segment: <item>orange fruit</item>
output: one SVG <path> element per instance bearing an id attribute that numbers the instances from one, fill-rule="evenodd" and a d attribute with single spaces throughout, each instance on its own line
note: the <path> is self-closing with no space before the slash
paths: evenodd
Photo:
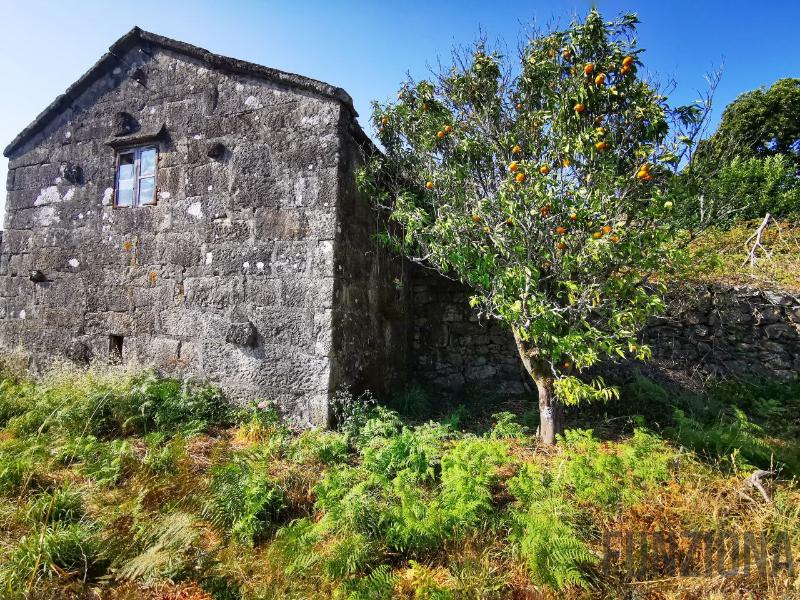
<path id="1" fill-rule="evenodd" d="M 572 367 L 572 363 L 569 361 L 565 361 L 563 364 L 563 365 L 565 369 L 569 369 Z"/>
<path id="2" fill-rule="evenodd" d="M 597 127 L 595 131 L 596 131 L 597 134 L 601 135 L 605 135 L 606 131 L 607 131 L 606 128 L 602 127 Z"/>
<path id="3" fill-rule="evenodd" d="M 486 234 L 492 233 L 491 232 L 491 228 L 487 226 L 483 228 L 483 232 Z"/>
<path id="4" fill-rule="evenodd" d="M 550 205 L 545 205 L 540 208 L 540 215 L 544 217 L 548 215 L 549 214 L 551 209 Z"/>
<path id="5" fill-rule="evenodd" d="M 436 134 L 439 139 L 440 139 L 444 138 L 445 134 L 444 131 L 440 130 Z"/>
<path id="6" fill-rule="evenodd" d="M 425 187 L 429 190 L 433 189 L 434 185 L 432 181 L 427 181 L 425 185 Z"/>
<path id="7" fill-rule="evenodd" d="M 520 172 L 516 174 L 515 179 L 516 183 L 521 183 L 525 181 L 526 177 L 524 173 Z"/>
<path id="8" fill-rule="evenodd" d="M 574 110 L 579 114 L 584 112 L 586 107 L 583 103 L 578 103 L 574 106 Z"/>
<path id="9" fill-rule="evenodd" d="M 516 161 L 512 161 L 509 165 L 508 167 L 509 171 L 514 172 L 516 172 L 519 168 L 519 163 Z"/>
<path id="10" fill-rule="evenodd" d="M 628 67 L 632 64 L 634 60 L 632 56 L 627 56 L 623 59 L 622 64 L 623 67 Z"/>
<path id="11" fill-rule="evenodd" d="M 516 106 L 517 110 L 521 110 L 523 107 L 524 106 L 520 103 L 517 103 Z"/>
<path id="12" fill-rule="evenodd" d="M 562 162 L 562 166 L 565 167 L 565 168 L 570 166 L 571 165 L 571 161 L 568 159 L 563 159 Z"/>
<path id="13" fill-rule="evenodd" d="M 539 168 L 539 172 L 543 175 L 545 176 L 549 174 L 550 170 L 549 166 L 545 165 L 543 165 Z"/>
<path id="14" fill-rule="evenodd" d="M 604 141 L 600 141 L 595 144 L 595 148 L 599 151 L 604 151 L 609 147 L 608 143 Z"/>
<path id="15" fill-rule="evenodd" d="M 585 75 L 589 75 L 593 72 L 595 67 L 593 63 L 590 63 L 586 64 L 583 70 Z"/>
<path id="16" fill-rule="evenodd" d="M 608 225 L 606 225 L 602 227 L 602 232 L 605 234 L 611 233 L 612 229 L 612 227 Z"/>
<path id="17" fill-rule="evenodd" d="M 472 217 L 473 222 L 478 223 L 482 220 L 481 219 L 479 215 L 475 214 L 473 214 Z"/>
<path id="18" fill-rule="evenodd" d="M 559 250 L 565 250 L 567 246 L 566 243 L 562 242 L 558 242 L 555 247 Z"/>
<path id="19" fill-rule="evenodd" d="M 624 66 L 620 69 L 620 73 L 623 75 L 624 75 L 630 72 L 631 68 L 629 64 L 628 66 Z"/>
<path id="20" fill-rule="evenodd" d="M 387 125 L 389 121 L 388 117 L 384 116 L 381 119 L 381 124 L 385 126 L 386 125 Z"/>
<path id="21" fill-rule="evenodd" d="M 592 235 L 593 239 L 599 239 L 602 237 L 602 233 L 600 232 L 594 232 Z"/>
<path id="22" fill-rule="evenodd" d="M 562 52 L 562 57 L 563 59 L 568 61 L 569 60 L 572 58 L 572 54 L 570 50 L 567 49 Z"/>
<path id="23" fill-rule="evenodd" d="M 569 216 L 570 220 L 574 220 L 573 221 L 577 220 L 577 214 L 573 213 L 572 212 Z"/>
<path id="24" fill-rule="evenodd" d="M 561 226 L 557 226 L 559 227 L 556 227 L 555 232 L 560 235 L 564 235 L 566 232 L 567 231 L 565 227 Z"/>
<path id="25" fill-rule="evenodd" d="M 519 145 L 515 145 L 512 149 L 512 153 L 514 154 L 518 154 L 521 153 L 522 150 L 520 146 Z"/>
<path id="26" fill-rule="evenodd" d="M 619 238 L 617 235 L 613 235 L 609 238 L 611 239 L 612 243 L 617 243 L 619 242 Z"/>
<path id="27" fill-rule="evenodd" d="M 596 85 L 602 85 L 604 84 L 606 79 L 606 75 L 604 73 L 600 73 L 595 77 L 594 81 Z"/>
<path id="28" fill-rule="evenodd" d="M 453 129 L 451 125 L 446 125 L 444 128 L 444 132 L 447 133 L 453 132 L 452 131 Z"/>

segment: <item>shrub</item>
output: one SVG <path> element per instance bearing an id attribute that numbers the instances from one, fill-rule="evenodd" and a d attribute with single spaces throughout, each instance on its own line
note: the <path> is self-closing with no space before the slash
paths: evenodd
<path id="1" fill-rule="evenodd" d="M 275 521 L 285 502 L 283 491 L 272 479 L 261 470 L 245 460 L 237 460 L 228 464 L 218 465 L 212 469 L 208 498 L 205 505 L 204 514 L 214 525 L 223 530 L 228 537 L 239 543 L 252 546 L 255 540 L 265 532 Z"/>

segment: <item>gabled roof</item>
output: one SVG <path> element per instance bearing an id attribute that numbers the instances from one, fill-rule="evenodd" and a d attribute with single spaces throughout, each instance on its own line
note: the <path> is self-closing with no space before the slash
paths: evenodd
<path id="1" fill-rule="evenodd" d="M 259 78 L 282 84 L 288 87 L 305 90 L 341 102 L 352 112 L 353 116 L 357 116 L 351 97 L 342 89 L 317 80 L 252 63 L 212 53 L 205 49 L 142 30 L 138 26 L 134 28 L 114 43 L 99 61 L 57 98 L 5 148 L 3 153 L 7 158 L 17 149 L 35 135 L 43 130 L 53 118 L 66 109 L 99 77 L 109 70 L 121 64 L 120 56 L 138 44 L 146 44 L 175 52 L 206 63 L 209 67 L 224 72 Z"/>

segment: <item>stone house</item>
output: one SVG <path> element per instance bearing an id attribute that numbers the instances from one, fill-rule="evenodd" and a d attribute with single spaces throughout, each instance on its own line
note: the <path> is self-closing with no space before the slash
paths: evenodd
<path id="1" fill-rule="evenodd" d="M 375 243 L 376 218 L 355 187 L 355 172 L 364 154 L 375 149 L 359 126 L 350 96 L 343 90 L 318 81 L 218 55 L 135 28 L 111 46 L 108 53 L 45 110 L 3 151 L 9 162 L 6 229 L 0 252 L 0 345 L 23 350 L 38 369 L 58 360 L 138 361 L 169 372 L 210 378 L 234 397 L 271 398 L 300 423 L 324 424 L 329 420 L 329 397 L 344 385 L 381 391 L 405 381 L 412 370 L 420 379 L 452 387 L 471 379 L 496 376 L 499 368 L 487 366 L 493 344 L 510 341 L 501 333 L 479 328 L 465 306 L 445 310 L 418 276 L 419 315 L 412 317 L 413 296 L 408 265 L 386 255 Z M 465 361 L 464 346 L 475 343 L 479 349 Z M 517 368 L 512 357 L 507 364 L 518 387 Z"/>

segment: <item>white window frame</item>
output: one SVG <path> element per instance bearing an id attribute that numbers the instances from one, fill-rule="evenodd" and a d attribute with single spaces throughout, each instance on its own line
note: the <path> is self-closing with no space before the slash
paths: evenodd
<path id="1" fill-rule="evenodd" d="M 159 154 L 158 147 L 153 145 L 147 145 L 145 146 L 122 149 L 117 152 L 116 163 L 115 184 L 114 207 L 123 209 L 128 208 L 137 208 L 143 206 L 154 206 L 157 202 L 158 168 L 158 162 Z M 134 157 L 134 184 L 132 201 L 130 206 L 121 206 L 119 203 L 120 181 L 120 161 L 121 157 L 132 153 Z M 153 175 L 141 176 L 141 158 L 142 152 L 153 150 L 155 154 L 154 171 Z M 153 177 L 153 196 L 151 200 L 143 203 L 140 200 L 139 196 L 141 180 Z"/>

